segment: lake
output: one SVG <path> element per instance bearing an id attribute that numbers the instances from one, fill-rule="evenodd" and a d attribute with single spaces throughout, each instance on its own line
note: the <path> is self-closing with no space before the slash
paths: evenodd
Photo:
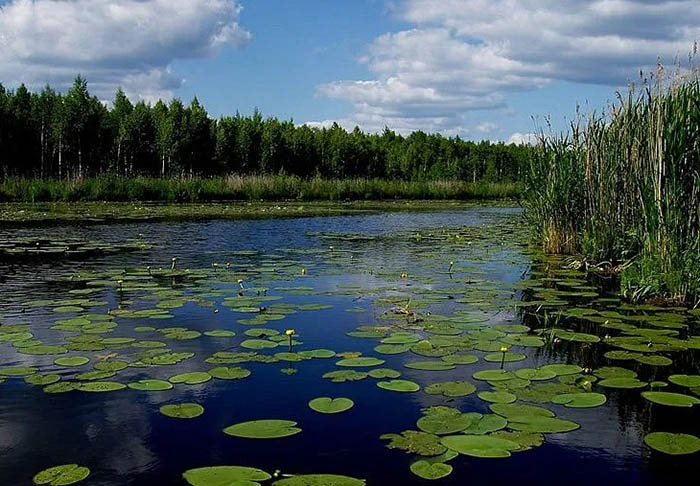
<path id="1" fill-rule="evenodd" d="M 91 470 L 84 484 L 103 486 L 187 485 L 182 473 L 193 468 L 232 465 L 259 468 L 271 474 L 333 474 L 365 479 L 369 485 L 416 485 L 432 483 L 411 472 L 411 463 L 443 455 L 451 443 L 462 453 L 448 460 L 452 473 L 435 482 L 444 486 L 470 484 L 665 484 L 694 477 L 698 454 L 671 455 L 651 449 L 642 439 L 652 432 L 700 434 L 698 355 L 698 312 L 622 303 L 603 278 L 593 278 L 531 248 L 520 208 L 477 206 L 462 209 L 286 219 L 101 223 L 0 228 L 0 476 L 3 484 L 30 485 L 35 474 L 53 466 L 76 463 Z M 222 432 L 231 425 L 271 419 L 293 421 L 301 431 L 281 438 L 247 438 Z M 352 407 L 339 413 L 318 413 L 308 403 L 317 397 L 350 398 Z M 171 418 L 160 411 L 161 405 L 200 404 L 205 411 L 194 418 Z M 379 436 L 422 430 L 422 435 L 383 438 Z M 458 436 L 492 438 L 464 443 Z M 294 330 L 291 347 L 285 331 Z M 139 380 L 152 380 L 153 391 Z"/>

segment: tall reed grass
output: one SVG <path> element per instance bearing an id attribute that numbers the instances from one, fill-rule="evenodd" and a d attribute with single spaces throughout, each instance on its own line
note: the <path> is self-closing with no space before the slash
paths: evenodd
<path id="1" fill-rule="evenodd" d="M 500 183 L 449 181 L 442 180 L 410 181 L 375 179 L 328 179 L 316 178 L 306 179 L 293 176 L 234 176 L 214 178 L 173 178 L 169 179 L 149 178 L 123 178 L 107 175 L 97 177 L 72 180 L 10 178 L 0 182 L 0 201 L 13 202 L 96 201 L 147 201 L 188 202 L 250 200 L 299 200 L 303 201 L 324 200 L 336 201 L 347 200 L 418 199 L 433 200 L 455 200 L 517 198 L 521 193 L 521 185 L 516 183 Z"/>
<path id="2" fill-rule="evenodd" d="M 670 299 L 696 302 L 700 296 L 700 83 L 698 70 L 694 67 L 667 75 L 660 65 L 657 73 L 638 90 L 632 87 L 625 96 L 619 95 L 606 112 L 591 115 L 587 120 L 574 123 L 569 133 L 551 136 L 542 133 L 526 179 L 527 215 L 536 234 L 546 251 L 556 253 L 580 253 L 589 261 L 623 263 L 622 290 L 633 299 L 662 295 Z"/>

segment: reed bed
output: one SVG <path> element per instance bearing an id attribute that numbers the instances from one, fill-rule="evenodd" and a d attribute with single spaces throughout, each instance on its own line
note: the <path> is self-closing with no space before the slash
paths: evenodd
<path id="1" fill-rule="evenodd" d="M 439 180 L 409 181 L 378 179 L 340 179 L 302 178 L 294 176 L 234 176 L 210 178 L 148 178 L 144 177 L 128 178 L 103 175 L 97 177 L 71 180 L 10 178 L 0 182 L 0 201 L 11 202 L 133 201 L 194 202 L 216 201 L 253 200 L 273 201 L 278 200 L 323 201 L 405 199 L 414 200 L 458 200 L 518 198 L 522 190 L 520 183 L 509 183 L 468 182 Z"/>
<path id="2" fill-rule="evenodd" d="M 586 121 L 573 123 L 569 133 L 551 136 L 542 133 L 526 179 L 527 215 L 538 239 L 547 252 L 579 254 L 588 261 L 598 263 L 606 261 L 620 269 L 622 290 L 630 299 L 639 300 L 655 296 L 697 304 L 700 297 L 700 80 L 695 67 L 668 76 L 660 66 L 656 75 L 617 99 L 605 112 L 591 115 Z"/>

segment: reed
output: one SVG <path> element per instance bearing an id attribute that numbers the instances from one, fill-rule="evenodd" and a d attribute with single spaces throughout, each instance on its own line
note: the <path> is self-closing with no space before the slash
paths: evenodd
<path id="1" fill-rule="evenodd" d="M 248 201 L 259 200 L 274 201 L 279 200 L 322 201 L 406 199 L 413 200 L 457 200 L 518 198 L 523 188 L 518 183 L 500 183 L 427 180 L 410 181 L 379 179 L 340 179 L 302 178 L 295 176 L 235 176 L 208 178 L 148 178 L 144 177 L 128 178 L 103 175 L 97 177 L 71 180 L 10 178 L 0 182 L 0 201 L 15 202 L 134 201 L 194 202 L 243 200 Z"/>
<path id="2" fill-rule="evenodd" d="M 700 82 L 697 69 L 691 64 L 691 68 L 667 74 L 661 66 L 651 80 L 644 80 L 639 91 L 632 86 L 625 96 L 620 95 L 605 111 L 573 124 L 569 133 L 554 136 L 541 133 L 537 149 L 533 154 L 526 183 L 527 215 L 538 239 L 546 251 L 556 253 L 580 253 L 585 259 L 595 262 L 608 261 L 623 268 L 621 283 L 623 292 L 632 299 L 658 296 L 696 304 L 700 295 Z"/>

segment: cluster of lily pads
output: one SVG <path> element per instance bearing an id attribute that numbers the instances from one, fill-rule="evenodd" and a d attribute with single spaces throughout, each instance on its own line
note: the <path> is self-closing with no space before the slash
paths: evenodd
<path id="1" fill-rule="evenodd" d="M 611 393 L 640 394 L 640 402 L 652 407 L 693 407 L 700 403 L 700 375 L 692 373 L 700 338 L 696 333 L 700 311 L 627 304 L 602 292 L 589 276 L 512 241 L 513 221 L 497 221 L 494 225 L 372 235 L 315 234 L 323 243 L 322 248 L 280 250 L 272 254 L 241 250 L 204 268 L 187 268 L 175 258 L 160 268 L 113 268 L 60 275 L 53 283 L 64 287 L 67 298 L 12 302 L 25 310 L 53 316 L 49 329 L 40 334 L 23 322 L 0 325 L 0 341 L 21 354 L 52 357 L 51 370 L 42 374 L 42 366 L 0 366 L 0 383 L 12 377 L 43 388 L 46 393 L 139 391 L 154 392 L 185 386 L 246 379 L 252 375 L 245 363 L 286 363 L 283 373 L 296 374 L 294 363 L 320 359 L 329 365 L 321 377 L 339 384 L 372 379 L 378 389 L 396 393 L 420 393 L 446 403 L 425 408 L 414 429 L 381 435 L 387 446 L 416 456 L 409 470 L 423 479 L 438 479 L 451 474 L 456 457 L 506 458 L 544 444 L 547 434 L 575 432 L 580 425 L 566 417 L 573 410 L 604 406 Z M 308 349 L 295 331 L 285 333 L 281 326 L 289 315 L 330 308 L 324 301 L 304 304 L 286 302 L 285 296 L 352 296 L 355 304 L 346 310 L 368 320 L 347 336 L 373 341 L 373 355 L 324 348 Z M 283 477 L 245 466 L 218 466 L 188 470 L 183 477 L 192 485 L 232 484 L 315 485 L 356 486 L 365 481 L 343 476 L 309 475 Z M 281 439 L 303 432 L 296 420 L 266 418 L 229 425 L 222 432 L 241 439 Z M 667 454 L 687 454 L 700 451 L 700 439 L 691 434 L 649 430 L 643 441 L 652 449 Z M 208 339 L 222 346 L 206 358 L 200 370 L 174 370 L 167 380 L 153 377 L 148 370 L 192 361 L 196 353 L 177 347 L 195 339 Z M 231 327 L 204 330 L 178 326 L 176 320 L 190 305 L 230 317 Z M 72 484 L 88 477 L 88 469 L 73 463 L 43 471 L 34 478 L 35 484 Z M 300 283 L 315 276 L 357 274 L 373 275 L 376 283 L 370 287 L 347 283 L 322 292 Z M 308 407 L 321 414 L 344 414 L 355 406 L 350 397 L 309 397 Z M 167 402 L 159 405 L 160 413 L 171 419 L 196 419 L 206 413 L 203 403 Z M 533 265 L 527 277 L 513 285 L 488 273 L 499 266 L 526 265 L 531 258 Z M 412 256 L 411 268 L 399 267 L 406 259 L 371 249 L 393 245 Z M 37 338 L 52 330 L 55 338 Z"/>

